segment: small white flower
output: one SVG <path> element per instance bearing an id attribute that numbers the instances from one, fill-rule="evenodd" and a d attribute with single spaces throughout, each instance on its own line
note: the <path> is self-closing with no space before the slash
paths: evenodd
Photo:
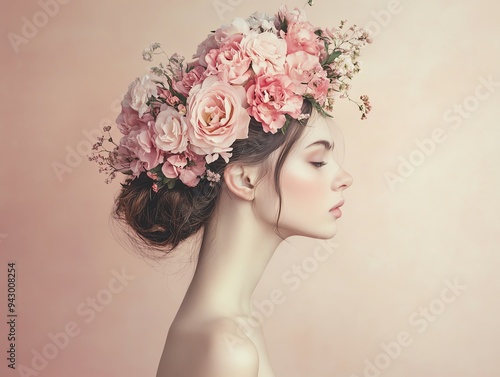
<path id="1" fill-rule="evenodd" d="M 152 61 L 153 59 L 152 53 L 151 50 L 148 49 L 144 49 L 142 55 L 144 60 L 148 61 Z"/>
<path id="2" fill-rule="evenodd" d="M 152 43 L 150 46 L 150 50 L 153 51 L 159 48 L 160 48 L 160 43 L 156 42 Z"/>
<path id="3" fill-rule="evenodd" d="M 221 177 L 220 174 L 213 172 L 207 169 L 206 174 L 206 179 L 212 183 L 209 185 L 213 186 L 214 184 L 219 182 Z"/>

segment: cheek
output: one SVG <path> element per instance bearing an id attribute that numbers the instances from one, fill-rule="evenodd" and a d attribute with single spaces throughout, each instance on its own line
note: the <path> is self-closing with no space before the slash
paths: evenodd
<path id="1" fill-rule="evenodd" d="M 327 187 L 327 183 L 321 178 L 319 173 L 309 166 L 303 163 L 298 163 L 287 166 L 282 172 L 281 181 L 283 200 L 289 203 L 293 203 L 293 207 L 300 205 L 304 207 L 308 207 L 313 203 L 325 201 L 325 195 Z"/>

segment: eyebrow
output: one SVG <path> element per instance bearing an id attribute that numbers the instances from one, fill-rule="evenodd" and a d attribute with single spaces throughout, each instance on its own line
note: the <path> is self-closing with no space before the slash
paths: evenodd
<path id="1" fill-rule="evenodd" d="M 332 149 L 332 145 L 329 141 L 325 140 L 318 140 L 307 146 L 306 148 L 308 148 L 315 145 L 323 145 L 327 150 L 331 150 Z"/>

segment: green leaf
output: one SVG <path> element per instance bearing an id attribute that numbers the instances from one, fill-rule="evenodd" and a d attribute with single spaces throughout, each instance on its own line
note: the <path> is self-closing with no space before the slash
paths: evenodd
<path id="1" fill-rule="evenodd" d="M 287 114 L 285 115 L 286 119 L 286 120 L 284 124 L 280 129 L 283 134 L 285 134 L 287 129 L 290 124 L 292 120 L 292 118 Z"/>
<path id="2" fill-rule="evenodd" d="M 310 99 L 310 100 L 313 106 L 317 111 L 318 113 L 324 117 L 328 117 L 332 118 L 332 115 L 326 112 L 320 104 L 315 100 L 311 98 Z"/>
<path id="3" fill-rule="evenodd" d="M 334 62 L 335 59 L 342 54 L 342 52 L 337 50 L 335 50 L 330 54 L 329 54 L 325 61 L 324 61 L 322 65 L 329 65 Z"/>
<path id="4" fill-rule="evenodd" d="M 167 187 L 168 189 L 172 189 L 175 185 L 175 183 L 176 179 L 169 179 L 167 182 Z"/>

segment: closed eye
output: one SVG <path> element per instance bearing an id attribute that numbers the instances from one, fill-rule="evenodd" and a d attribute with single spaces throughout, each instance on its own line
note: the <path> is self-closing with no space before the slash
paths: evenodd
<path id="1" fill-rule="evenodd" d="M 326 162 L 322 161 L 323 162 L 311 162 L 311 164 L 319 168 L 320 167 L 324 166 L 325 164 L 326 166 Z"/>

